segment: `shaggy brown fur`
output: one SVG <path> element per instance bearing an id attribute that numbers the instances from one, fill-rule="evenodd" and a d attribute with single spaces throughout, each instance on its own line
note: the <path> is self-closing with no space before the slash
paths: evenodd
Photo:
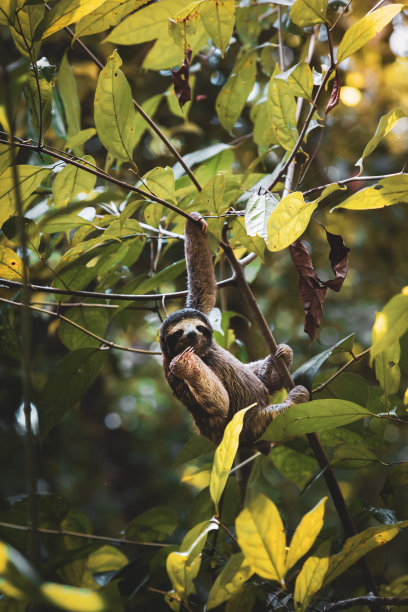
<path id="1" fill-rule="evenodd" d="M 237 411 L 252 404 L 258 404 L 246 414 L 240 440 L 241 446 L 250 446 L 260 437 L 273 419 L 292 405 L 310 400 L 306 387 L 296 386 L 281 404 L 269 405 L 268 394 L 274 392 L 283 386 L 270 356 L 260 361 L 244 364 L 217 344 L 212 336 L 213 330 L 207 315 L 215 305 L 216 285 L 211 254 L 206 236 L 207 225 L 202 219 L 201 226 L 188 220 L 186 224 L 185 254 L 187 265 L 188 287 L 187 307 L 177 311 L 166 318 L 160 330 L 160 341 L 163 357 L 165 376 L 176 397 L 188 408 L 200 433 L 211 439 L 217 444 L 221 441 L 225 427 Z M 277 355 L 290 366 L 292 359 L 292 350 L 287 345 L 279 345 Z M 202 217 L 197 213 L 192 214 L 198 220 Z M 259 450 L 266 450 L 261 445 Z"/>

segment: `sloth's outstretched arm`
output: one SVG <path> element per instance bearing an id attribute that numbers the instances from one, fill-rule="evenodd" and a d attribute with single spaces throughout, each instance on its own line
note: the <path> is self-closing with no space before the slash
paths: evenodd
<path id="1" fill-rule="evenodd" d="M 196 355 L 190 346 L 184 352 L 178 355 L 171 361 L 169 369 L 173 375 L 184 380 L 193 395 L 202 408 L 205 413 L 213 415 L 220 415 L 227 419 L 229 408 L 229 397 L 225 388 L 216 374 Z"/>
<path id="2" fill-rule="evenodd" d="M 272 405 L 262 408 L 255 407 L 249 410 L 244 419 L 244 423 L 241 435 L 241 441 L 247 444 L 251 444 L 261 437 L 268 426 L 278 415 L 284 412 L 290 407 L 296 404 L 303 403 L 309 401 L 310 397 L 309 391 L 304 387 L 299 385 L 292 389 L 283 402 L 279 404 Z"/>
<path id="3" fill-rule="evenodd" d="M 208 227 L 206 223 L 199 213 L 194 212 L 190 214 L 199 221 L 201 218 L 200 224 L 187 220 L 185 228 L 185 253 L 187 269 L 188 290 L 188 294 L 185 307 L 197 309 L 207 315 L 215 306 L 216 294 L 216 282 L 212 260 L 212 256 L 206 235 Z"/>

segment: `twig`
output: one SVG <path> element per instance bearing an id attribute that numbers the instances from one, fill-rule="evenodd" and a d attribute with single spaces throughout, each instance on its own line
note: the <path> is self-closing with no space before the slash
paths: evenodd
<path id="1" fill-rule="evenodd" d="M 278 31 L 279 51 L 280 67 L 282 72 L 286 71 L 285 70 L 285 63 L 283 45 L 282 24 L 282 9 L 280 4 L 278 4 L 278 20 L 279 24 Z"/>
<path id="2" fill-rule="evenodd" d="M 322 384 L 312 390 L 313 394 L 321 391 L 327 386 L 345 370 L 352 364 L 358 361 L 364 357 L 370 351 L 370 347 L 359 354 L 355 356 L 353 354 L 353 358 L 341 367 L 341 368 Z"/>
<path id="3" fill-rule="evenodd" d="M 408 597 L 403 598 L 393 597 L 381 597 L 370 594 L 370 595 L 357 597 L 328 604 L 323 608 L 323 612 L 332 612 L 336 610 L 344 610 L 356 606 L 362 606 L 376 604 L 394 606 L 403 606 L 408 604 Z"/>
<path id="4" fill-rule="evenodd" d="M 365 182 L 376 181 L 391 177 L 398 176 L 406 176 L 407 174 L 403 172 L 398 172 L 394 173 L 381 175 L 367 176 L 355 176 L 347 178 L 342 180 L 334 181 L 334 183 L 330 183 L 316 187 L 310 189 L 303 192 L 303 194 L 305 197 L 312 194 L 317 192 L 322 191 L 329 186 L 333 184 L 344 185 L 349 183 L 362 181 Z"/>
<path id="5" fill-rule="evenodd" d="M 29 304 L 27 305 L 1 297 L 0 298 L 0 302 L 3 302 L 19 308 L 28 308 L 33 311 L 40 312 L 57 318 L 76 328 L 105 345 L 102 349 L 107 350 L 105 348 L 122 350 L 129 352 L 153 355 L 161 355 L 161 351 L 153 351 L 145 349 L 137 349 L 135 348 L 122 346 L 108 340 L 97 335 L 73 321 L 57 312 L 52 311 L 36 307 Z"/>
<path id="6" fill-rule="evenodd" d="M 235 274 L 237 285 L 247 302 L 256 324 L 268 348 L 273 362 L 287 390 L 293 389 L 295 384 L 284 361 L 275 357 L 277 344 L 271 331 L 261 311 L 249 285 L 245 277 L 243 269 L 237 260 L 228 241 L 225 227 L 221 244 Z M 324 477 L 347 538 L 358 534 L 334 473 L 330 467 L 328 458 L 316 433 L 309 433 L 307 438 L 321 469 L 324 469 Z M 367 590 L 377 593 L 376 586 L 366 559 L 362 558 L 360 562 L 364 576 Z"/>
<path id="7" fill-rule="evenodd" d="M 190 610 L 190 608 L 186 603 L 182 601 L 178 595 L 174 592 L 175 593 L 172 593 L 152 587 L 147 587 L 147 590 L 156 593 L 160 594 L 164 596 L 168 596 L 170 599 L 174 599 L 176 601 L 183 607 L 187 610 Z"/>
<path id="8" fill-rule="evenodd" d="M 97 541 L 104 541 L 118 544 L 135 545 L 154 547 L 165 547 L 170 546 L 170 544 L 166 544 L 150 542 L 146 542 L 126 539 L 124 538 L 116 538 L 105 536 L 95 535 L 72 531 L 43 528 L 37 528 L 38 533 L 53 535 L 75 537 L 80 538 L 84 538 Z M 4 522 L 0 522 L 0 528 L 6 528 L 25 531 L 32 531 L 33 527 Z"/>
<path id="9" fill-rule="evenodd" d="M 177 150 L 163 133 L 158 126 L 142 108 L 134 98 L 133 103 L 137 111 L 151 128 L 165 144 L 168 149 L 176 158 L 182 166 L 189 177 L 196 187 L 199 192 L 203 189 L 191 170 Z M 83 41 L 77 38 L 73 41 L 72 46 L 77 43 L 81 48 L 102 71 L 104 67 L 102 63 L 92 52 Z M 73 39 L 75 35 L 71 28 L 65 27 L 64 29 L 70 36 Z M 51 7 L 45 2 L 46 7 L 49 11 Z"/>
<path id="10" fill-rule="evenodd" d="M 249 457 L 243 461 L 236 465 L 230 470 L 229 475 L 238 470 L 245 465 L 253 461 L 259 456 L 262 454 L 258 451 L 257 451 Z"/>

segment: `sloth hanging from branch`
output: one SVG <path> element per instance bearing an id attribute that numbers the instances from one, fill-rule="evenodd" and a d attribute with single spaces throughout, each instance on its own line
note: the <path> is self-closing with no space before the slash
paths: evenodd
<path id="1" fill-rule="evenodd" d="M 175 311 L 166 318 L 160 329 L 160 342 L 163 358 L 165 376 L 174 394 L 189 410 L 200 433 L 218 445 L 222 438 L 226 425 L 238 411 L 252 404 L 258 404 L 246 413 L 240 439 L 240 447 L 251 447 L 275 417 L 295 404 L 308 401 L 310 396 L 306 388 L 299 385 L 292 389 L 281 404 L 270 405 L 268 395 L 282 388 L 283 384 L 271 357 L 244 365 L 230 353 L 218 345 L 213 338 L 213 329 L 207 316 L 215 305 L 216 295 L 216 282 L 211 254 L 206 234 L 208 226 L 199 213 L 191 213 L 195 221 L 187 220 L 185 231 L 185 255 L 187 268 L 188 292 L 185 308 Z M 289 346 L 281 344 L 275 356 L 284 360 L 289 368 L 294 353 Z M 259 450 L 266 450 L 261 445 Z"/>

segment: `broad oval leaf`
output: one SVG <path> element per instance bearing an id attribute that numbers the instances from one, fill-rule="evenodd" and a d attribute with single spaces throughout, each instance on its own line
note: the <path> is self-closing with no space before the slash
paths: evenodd
<path id="1" fill-rule="evenodd" d="M 366 188 L 354 194 L 337 206 L 332 209 L 343 208 L 351 210 L 365 210 L 381 208 L 392 205 L 408 202 L 408 175 L 398 175 L 383 179 L 375 186 Z"/>
<path id="2" fill-rule="evenodd" d="M 407 113 L 401 109 L 394 109 L 382 116 L 380 120 L 375 133 L 366 146 L 360 159 L 354 165 L 362 167 L 364 159 L 373 152 L 383 137 L 391 131 L 400 119 L 407 116 Z"/>
<path id="3" fill-rule="evenodd" d="M 53 98 L 51 85 L 43 76 L 36 79 L 33 72 L 29 73 L 24 91 L 31 114 L 32 125 L 37 134 L 39 135 L 41 129 L 41 138 L 43 138 L 44 134 L 51 124 L 52 114 L 52 106 Z"/>
<path id="4" fill-rule="evenodd" d="M 211 211 L 218 215 L 224 213 L 229 208 L 228 204 L 223 204 L 223 197 L 225 185 L 225 176 L 222 174 L 215 174 L 206 184 L 200 193 L 194 198 L 194 209 L 198 211 L 207 212 Z"/>
<path id="5" fill-rule="evenodd" d="M 209 610 L 218 606 L 240 590 L 244 582 L 250 578 L 253 573 L 253 570 L 246 559 L 243 553 L 238 553 L 231 556 L 227 563 L 223 568 L 212 587 L 208 597 L 206 609 Z"/>
<path id="6" fill-rule="evenodd" d="M 23 263 L 19 256 L 11 249 L 7 247 L 0 245 L 0 277 L 9 280 L 16 280 L 21 282 L 23 279 Z"/>
<path id="7" fill-rule="evenodd" d="M 160 542 L 172 535 L 178 524 L 178 518 L 175 512 L 171 508 L 163 507 L 156 507 L 143 513 L 132 520 L 127 526 L 125 532 L 126 538 L 145 542 L 152 541 L 156 541 Z"/>
<path id="8" fill-rule="evenodd" d="M 38 3 L 34 4 L 28 3 L 23 0 L 14 0 L 14 7 L 12 2 L 5 1 L 1 2 L 1 8 L 0 13 L 7 12 L 6 5 L 10 4 L 9 8 L 12 16 L 13 25 L 5 23 L 10 26 L 10 32 L 14 42 L 21 53 L 32 61 L 36 59 L 40 46 L 39 41 L 36 41 L 34 35 L 38 25 L 44 17 L 45 7 L 43 3 Z M 18 20 L 16 17 L 18 14 Z"/>
<path id="9" fill-rule="evenodd" d="M 382 7 L 364 17 L 359 21 L 351 26 L 346 32 L 338 47 L 337 54 L 337 65 L 361 48 L 388 24 L 401 10 L 405 6 L 402 4 L 390 4 L 390 5 Z"/>
<path id="10" fill-rule="evenodd" d="M 106 608 L 106 603 L 100 594 L 90 589 L 79 588 L 50 582 L 46 582 L 41 585 L 40 590 L 43 597 L 50 603 L 60 608 L 74 612 L 103 612 Z"/>
<path id="11" fill-rule="evenodd" d="M 17 156 L 19 151 L 19 147 L 15 147 L 9 145 L 0 143 L 0 175 L 12 164 L 14 160 Z M 13 154 L 14 151 L 14 156 Z"/>
<path id="12" fill-rule="evenodd" d="M 301 236 L 305 230 L 312 214 L 318 205 L 317 201 L 306 203 L 301 192 L 295 192 L 289 194 L 283 198 L 272 212 L 267 223 L 267 246 L 270 251 L 278 251 L 287 247 Z"/>
<path id="13" fill-rule="evenodd" d="M 67 354 L 58 364 L 50 376 L 41 393 L 39 400 L 40 439 L 42 443 L 49 431 L 82 396 L 96 378 L 106 358 L 106 353 L 92 348 L 81 348 Z"/>
<path id="14" fill-rule="evenodd" d="M 296 0 L 291 8 L 289 15 L 292 21 L 297 25 L 301 27 L 311 26 L 325 21 L 326 13 L 328 4 L 328 0 Z"/>
<path id="15" fill-rule="evenodd" d="M 173 171 L 170 167 L 156 167 L 150 171 L 143 177 L 143 181 L 151 192 L 158 197 L 176 204 L 175 191 L 175 183 Z M 156 208 L 157 204 L 155 204 Z"/>
<path id="16" fill-rule="evenodd" d="M 66 141 L 64 145 L 64 150 L 70 149 L 74 149 L 82 146 L 86 142 L 92 138 L 96 133 L 95 128 L 90 128 L 83 130 L 81 130 Z"/>
<path id="17" fill-rule="evenodd" d="M 330 542 L 325 542 L 319 547 L 318 552 L 322 556 L 310 556 L 305 562 L 296 580 L 294 592 L 294 603 L 296 612 L 305 612 L 314 594 L 318 592 L 322 585 L 329 565 L 329 557 L 327 556 L 330 552 Z"/>
<path id="18" fill-rule="evenodd" d="M 288 70 L 274 76 L 274 79 L 283 79 L 288 85 L 292 94 L 310 100 L 313 89 L 313 77 L 312 72 L 307 62 L 304 61 L 297 64 Z"/>
<path id="19" fill-rule="evenodd" d="M 240 57 L 236 62 L 229 77 L 219 93 L 216 100 L 216 111 L 222 126 L 228 131 L 230 131 L 239 117 L 244 107 L 248 97 L 254 86 L 256 75 L 256 53 L 251 51 Z"/>
<path id="20" fill-rule="evenodd" d="M 87 171 L 88 163 L 94 165 L 95 161 L 92 156 L 86 155 L 79 162 L 85 166 L 83 170 L 74 165 L 68 164 L 57 174 L 54 180 L 53 187 L 54 204 L 56 208 L 62 208 L 66 206 L 81 193 L 91 193 L 96 183 L 96 175 Z"/>
<path id="21" fill-rule="evenodd" d="M 372 332 L 372 345 L 370 355 L 371 360 L 384 351 L 404 334 L 408 328 L 408 286 L 402 290 L 401 294 L 392 297 L 390 301 L 385 306 L 381 312 L 376 314 L 376 318 Z"/>
<path id="22" fill-rule="evenodd" d="M 267 103 L 268 116 L 276 135 L 278 141 L 281 146 L 288 151 L 291 151 L 295 146 L 298 140 L 299 135 L 296 125 L 296 103 L 294 95 L 289 86 L 284 80 L 276 79 L 272 77 L 268 88 Z"/>
<path id="23" fill-rule="evenodd" d="M 313 509 L 303 516 L 292 538 L 287 555 L 286 564 L 286 572 L 304 555 L 307 553 L 314 543 L 316 538 L 323 526 L 323 521 L 325 506 L 328 497 L 324 497 Z"/>
<path id="24" fill-rule="evenodd" d="M 84 307 L 82 308 L 76 308 L 66 314 L 65 317 L 87 330 L 100 337 L 104 336 L 109 319 L 109 316 L 105 309 L 97 308 Z M 59 337 L 66 347 L 70 350 L 74 350 L 86 347 L 100 347 L 101 341 L 95 338 L 76 327 L 61 319 L 59 330 Z"/>
<path id="25" fill-rule="evenodd" d="M 251 500 L 250 504 L 241 511 L 236 520 L 236 529 L 238 542 L 248 562 L 254 571 L 264 578 L 277 581 L 284 587 L 286 548 L 285 530 L 277 508 L 274 503 L 263 494 L 259 494 Z"/>
<path id="26" fill-rule="evenodd" d="M 41 239 L 40 231 L 36 223 L 31 219 L 22 216 L 21 220 L 23 224 L 26 243 L 26 246 L 35 252 L 37 252 Z M 6 237 L 21 247 L 22 242 L 20 232 L 19 218 L 16 216 L 11 217 L 3 224 L 2 229 Z"/>
<path id="27" fill-rule="evenodd" d="M 375 369 L 376 377 L 380 384 L 386 395 L 393 393 L 397 393 L 399 389 L 401 378 L 401 371 L 399 365 L 401 350 L 399 341 L 398 340 L 389 343 L 386 349 L 375 357 Z"/>
<path id="28" fill-rule="evenodd" d="M 50 168 L 43 168 L 39 166 L 21 165 L 17 165 L 17 178 L 19 194 L 22 201 L 26 200 L 41 182 L 44 178 L 48 176 L 50 172 Z M 13 168 L 9 167 L 0 175 L 0 225 L 10 216 L 15 212 L 16 198 L 14 176 Z"/>
<path id="29" fill-rule="evenodd" d="M 249 236 L 254 236 L 258 235 L 266 240 L 267 236 L 267 222 L 270 216 L 279 203 L 275 196 L 268 191 L 260 188 L 257 192 L 251 194 L 246 205 L 245 212 L 245 226 Z"/>
<path id="30" fill-rule="evenodd" d="M 62 29 L 77 21 L 89 13 L 102 4 L 106 0 L 59 0 L 51 9 L 37 28 L 36 35 L 36 39 L 44 39 Z"/>
<path id="31" fill-rule="evenodd" d="M 99 6 L 87 15 L 80 19 L 75 28 L 75 36 L 74 40 L 81 36 L 94 34 L 105 30 L 120 23 L 125 16 L 134 11 L 148 2 L 148 0 L 106 0 Z"/>
<path id="32" fill-rule="evenodd" d="M 239 437 L 242 429 L 244 417 L 247 411 L 252 406 L 249 406 L 236 413 L 231 421 L 227 425 L 225 429 L 222 441 L 216 449 L 213 464 L 210 481 L 210 495 L 216 507 L 217 515 L 218 513 L 218 504 L 226 484 L 239 444 Z"/>
<path id="33" fill-rule="evenodd" d="M 293 406 L 286 412 L 277 416 L 275 420 L 270 424 L 261 438 L 261 440 L 277 441 L 284 440 L 292 436 L 296 436 L 314 432 L 321 430 L 335 428 L 371 415 L 371 413 L 360 405 L 348 401 L 337 399 L 321 399 Z"/>
<path id="34" fill-rule="evenodd" d="M 96 90 L 94 112 L 95 124 L 98 135 L 102 143 L 112 156 L 120 160 L 133 161 L 133 150 L 136 143 L 135 136 L 135 113 L 130 86 L 120 68 L 122 61 L 115 50 L 108 59 L 105 67 L 100 73 Z"/>
<path id="35" fill-rule="evenodd" d="M 206 30 L 208 34 L 211 38 L 215 46 L 219 48 L 223 57 L 229 43 L 233 32 L 235 21 L 235 0 L 205 0 L 199 8 L 199 12 Z"/>

